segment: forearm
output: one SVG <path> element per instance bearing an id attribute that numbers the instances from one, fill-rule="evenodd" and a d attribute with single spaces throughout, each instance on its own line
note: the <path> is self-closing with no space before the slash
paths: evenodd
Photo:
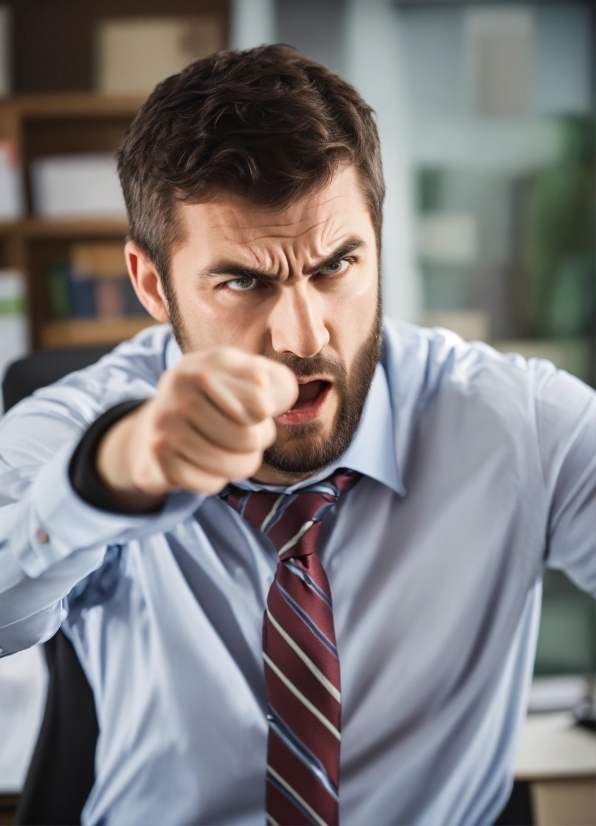
<path id="1" fill-rule="evenodd" d="M 45 573 L 34 579 L 27 576 L 7 550 L 0 551 L 0 649 L 0 657 L 48 640 L 60 626 L 64 613 L 63 600 L 73 587 L 101 564 L 106 549 L 101 547 L 75 553 L 48 569 Z"/>
<path id="2" fill-rule="evenodd" d="M 170 496 L 158 513 L 137 515 L 104 511 L 86 502 L 74 491 L 69 475 L 69 467 L 78 440 L 70 440 L 48 461 L 37 469 L 36 475 L 15 485 L 15 475 L 25 477 L 31 466 L 0 471 L 0 495 L 6 504 L 0 508 L 0 646 L 8 654 L 39 642 L 57 630 L 61 620 L 61 602 L 73 587 L 101 564 L 107 547 L 113 544 L 121 544 L 169 529 L 192 513 L 199 506 L 200 498 L 191 494 L 177 493 Z"/>
<path id="3" fill-rule="evenodd" d="M 59 480 L 59 462 L 53 460 L 38 475 L 25 491 L 20 501 L 4 505 L 0 510 L 0 645 L 3 655 L 25 648 L 42 641 L 53 634 L 59 626 L 62 617 L 61 602 L 75 584 L 100 565 L 105 551 L 105 545 L 98 543 L 68 552 L 59 531 L 54 531 L 56 520 L 47 508 L 50 499 L 45 492 L 49 483 L 56 490 Z M 52 474 L 52 464 L 57 466 Z"/>

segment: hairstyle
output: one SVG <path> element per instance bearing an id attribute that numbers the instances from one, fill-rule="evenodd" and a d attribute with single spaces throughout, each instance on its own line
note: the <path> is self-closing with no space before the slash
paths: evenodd
<path id="1" fill-rule="evenodd" d="M 358 170 L 379 246 L 385 188 L 382 171 L 379 140 L 372 110 L 352 86 L 326 68 L 287 45 L 269 45 L 242 51 L 224 51 L 196 61 L 159 84 L 143 105 L 128 129 L 116 160 L 130 223 L 130 236 L 152 260 L 160 276 L 168 300 L 173 299 L 169 278 L 169 257 L 174 245 L 182 240 L 176 209 L 179 202 L 200 203 L 226 192 L 240 195 L 255 204 L 282 208 L 329 182 L 341 162 L 353 163 Z"/>

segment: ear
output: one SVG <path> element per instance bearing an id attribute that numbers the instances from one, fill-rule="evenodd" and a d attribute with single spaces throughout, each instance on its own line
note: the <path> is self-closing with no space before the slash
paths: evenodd
<path id="1" fill-rule="evenodd" d="M 153 318 L 161 322 L 170 322 L 170 317 L 167 302 L 163 290 L 160 278 L 152 261 L 134 241 L 128 241 L 124 248 L 126 262 L 129 275 L 136 293 L 141 303 Z"/>

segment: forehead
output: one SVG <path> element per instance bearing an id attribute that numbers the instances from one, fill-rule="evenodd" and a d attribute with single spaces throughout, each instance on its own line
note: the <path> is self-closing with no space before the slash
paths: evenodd
<path id="1" fill-rule="evenodd" d="M 359 235 L 368 237 L 374 234 L 369 211 L 363 194 L 358 171 L 352 166 L 342 166 L 326 187 L 307 194 L 297 201 L 283 208 L 272 208 L 257 206 L 236 195 L 223 194 L 206 203 L 180 205 L 180 215 L 184 236 L 183 245 L 200 245 L 204 254 L 240 245 L 254 250 L 261 246 L 282 245 L 297 250 L 310 248 L 314 254 L 338 245 L 348 236 Z"/>

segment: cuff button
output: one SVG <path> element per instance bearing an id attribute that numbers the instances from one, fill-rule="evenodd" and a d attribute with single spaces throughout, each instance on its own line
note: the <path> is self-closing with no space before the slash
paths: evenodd
<path id="1" fill-rule="evenodd" d="M 41 544 L 47 544 L 49 541 L 49 536 L 47 532 L 41 528 L 39 528 L 36 532 L 36 536 L 38 540 Z"/>

